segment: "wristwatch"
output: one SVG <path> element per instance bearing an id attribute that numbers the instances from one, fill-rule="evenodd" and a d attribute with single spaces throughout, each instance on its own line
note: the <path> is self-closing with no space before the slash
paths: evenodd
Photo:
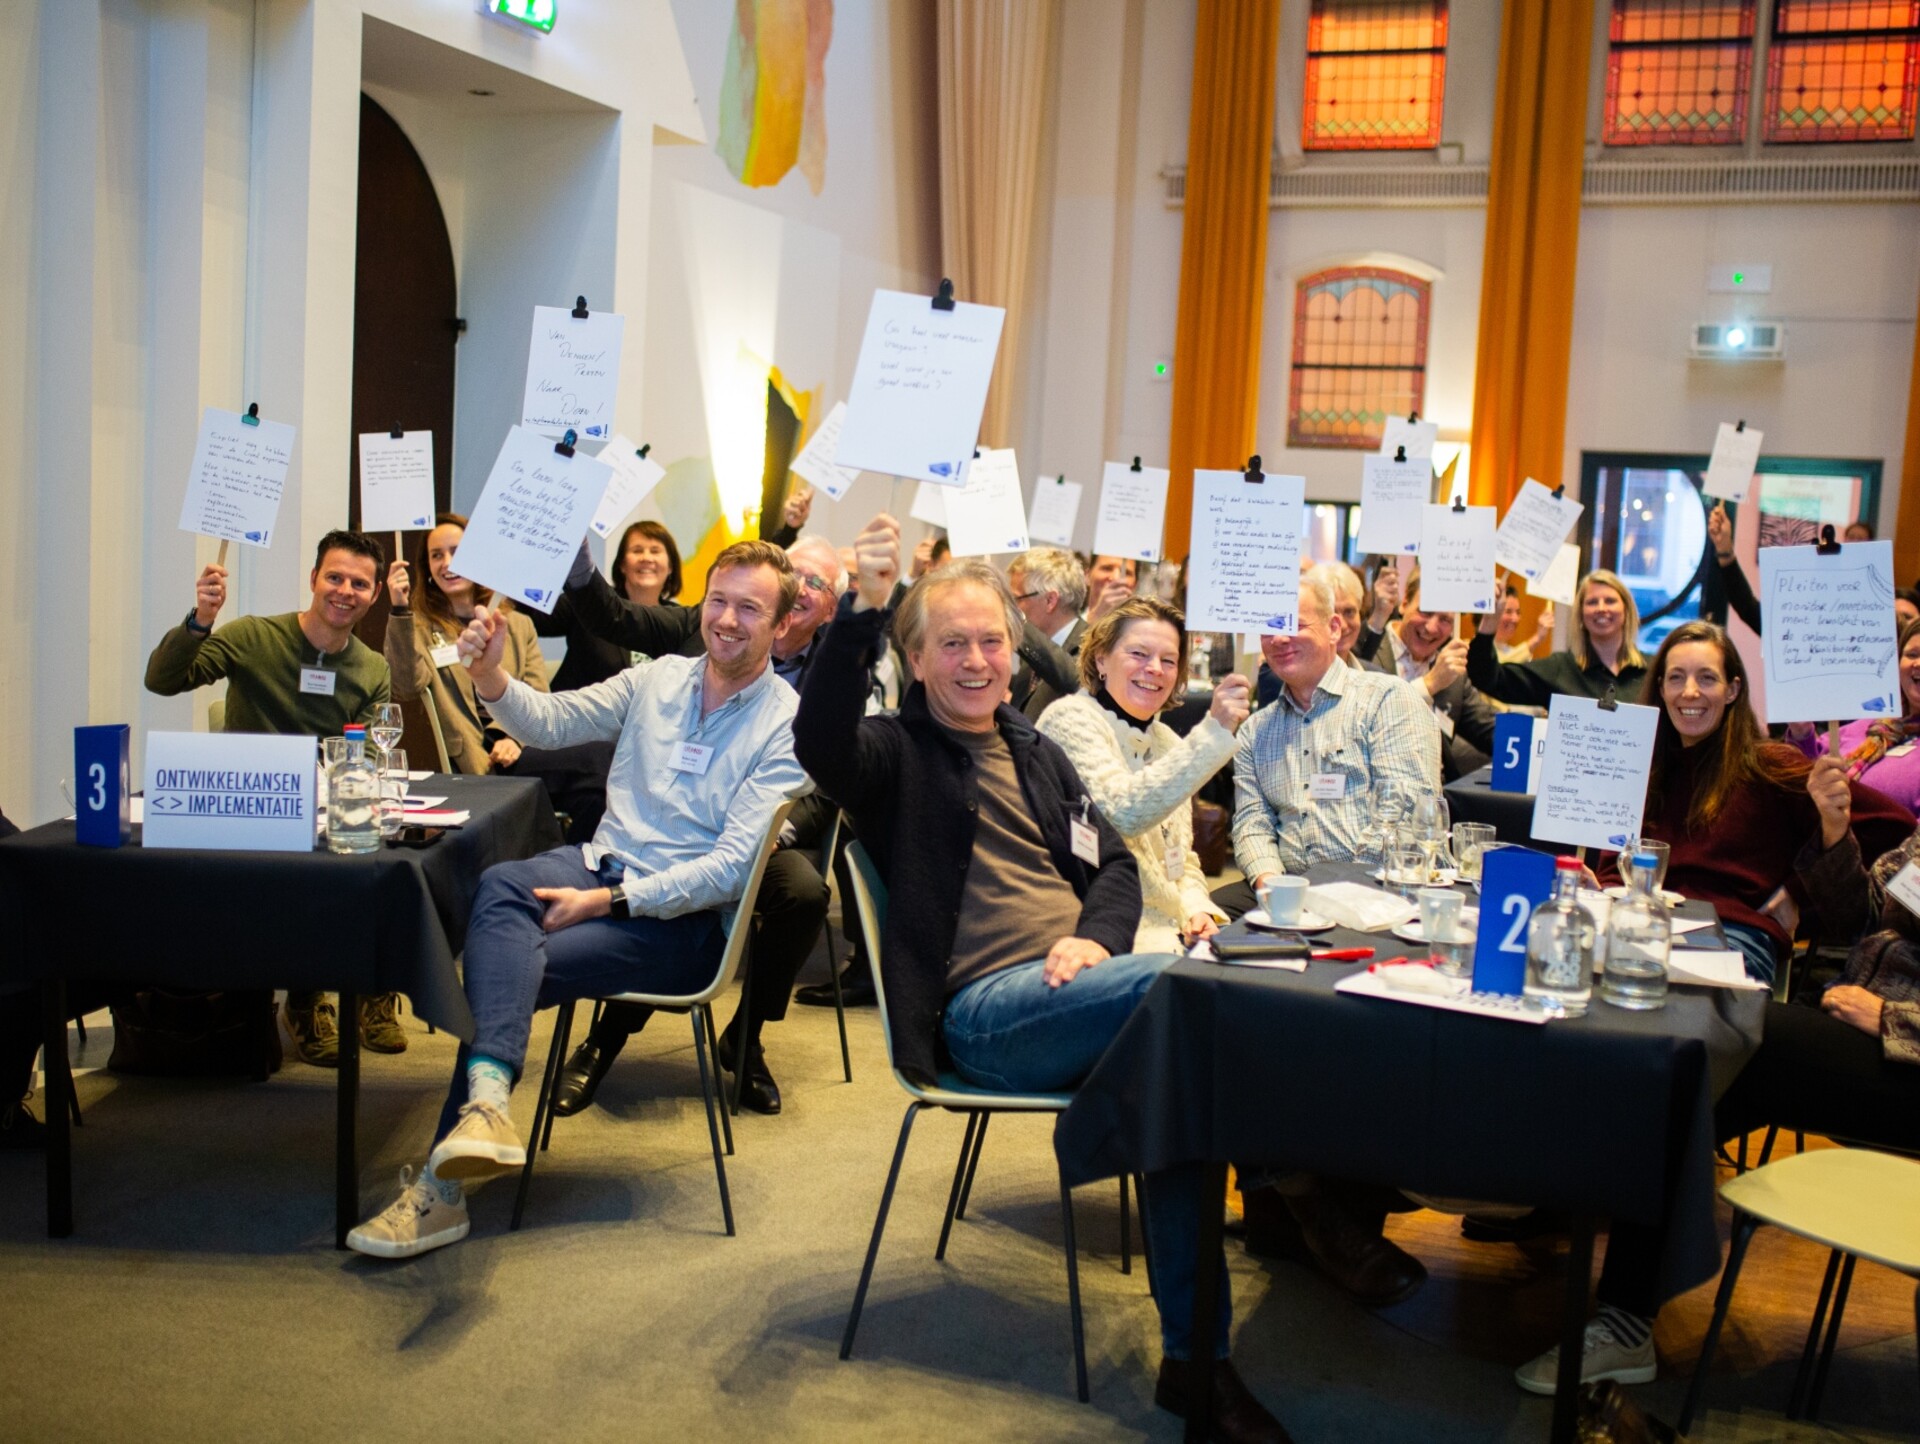
<path id="1" fill-rule="evenodd" d="M 615 885 L 610 888 L 609 916 L 614 919 L 626 920 L 632 917 L 629 900 L 622 886 Z"/>
<path id="2" fill-rule="evenodd" d="M 197 621 L 197 609 L 192 609 L 187 614 L 184 623 L 187 629 L 196 636 L 205 637 L 210 635 L 212 628 L 208 626 L 202 626 Z"/>

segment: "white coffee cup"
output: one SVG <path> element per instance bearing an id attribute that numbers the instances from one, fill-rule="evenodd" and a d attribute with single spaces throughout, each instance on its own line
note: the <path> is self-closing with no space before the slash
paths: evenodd
<path id="1" fill-rule="evenodd" d="M 1296 926 L 1300 921 L 1309 882 L 1304 876 L 1281 875 L 1270 879 L 1259 891 L 1260 902 L 1271 924 L 1282 927 Z"/>

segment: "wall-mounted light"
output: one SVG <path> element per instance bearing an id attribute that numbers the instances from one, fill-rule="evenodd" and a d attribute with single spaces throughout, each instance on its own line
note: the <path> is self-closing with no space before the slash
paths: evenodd
<path id="1" fill-rule="evenodd" d="M 556 18 L 557 0 L 478 0 L 478 10 L 492 18 L 543 34 L 552 33 Z"/>

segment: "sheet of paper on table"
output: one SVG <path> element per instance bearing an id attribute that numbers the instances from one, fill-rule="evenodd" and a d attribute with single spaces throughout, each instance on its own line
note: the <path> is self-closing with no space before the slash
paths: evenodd
<path id="1" fill-rule="evenodd" d="M 1581 503 L 1563 495 L 1558 497 L 1542 483 L 1528 477 L 1511 504 L 1496 533 L 1495 564 L 1519 573 L 1529 581 L 1550 571 L 1584 509 Z"/>
<path id="2" fill-rule="evenodd" d="M 1307 892 L 1306 907 L 1349 929 L 1368 932 L 1382 931 L 1403 925 L 1419 915 L 1417 904 L 1395 893 L 1353 882 L 1312 884 Z"/>
<path id="3" fill-rule="evenodd" d="M 1763 432 L 1752 428 L 1742 428 L 1742 424 L 1722 422 L 1718 427 L 1702 489 L 1707 496 L 1740 502 L 1744 500 L 1755 471 L 1763 437 Z"/>
<path id="4" fill-rule="evenodd" d="M 847 412 L 846 402 L 840 401 L 833 406 L 790 466 L 790 471 L 806 480 L 834 501 L 840 500 L 860 474 L 858 469 L 839 466 L 836 461 L 839 439 Z"/>
<path id="5" fill-rule="evenodd" d="M 1736 950 L 1687 949 L 1676 955 L 1671 955 L 1669 963 L 1669 981 L 1675 983 L 1742 990 L 1769 991 L 1768 985 L 1750 978 L 1746 972 L 1744 955 Z"/>
<path id="6" fill-rule="evenodd" d="M 943 529 L 946 525 L 946 498 L 951 489 L 922 480 L 917 486 L 910 505 L 909 515 L 911 519 L 918 520 Z"/>
<path id="7" fill-rule="evenodd" d="M 414 770 L 408 772 L 407 776 L 410 781 L 421 781 L 436 775 L 432 770 Z"/>
<path id="8" fill-rule="evenodd" d="M 1601 707 L 1596 699 L 1559 694 L 1551 699 L 1548 733 L 1531 823 L 1531 836 L 1537 840 L 1618 851 L 1640 835 L 1650 764 L 1659 708 L 1620 702 L 1612 711 Z"/>
<path id="9" fill-rule="evenodd" d="M 449 799 L 446 795 L 409 795 L 403 799 L 404 810 L 416 811 L 437 809 Z"/>
<path id="10" fill-rule="evenodd" d="M 626 435 L 617 433 L 594 459 L 610 468 L 610 476 L 606 490 L 590 524 L 594 533 L 604 539 L 613 533 L 666 475 L 665 469 L 648 456 L 640 456 L 638 447 Z"/>
<path id="11" fill-rule="evenodd" d="M 1519 996 L 1472 993 L 1467 979 L 1447 979 L 1433 973 L 1433 983 L 1447 985 L 1445 989 L 1415 991 L 1396 987 L 1379 971 L 1361 969 L 1338 981 L 1334 989 L 1336 993 L 1379 999 L 1536 1025 L 1544 1024 L 1548 1017 L 1542 1010 L 1528 1005 Z"/>
<path id="12" fill-rule="evenodd" d="M 358 437 L 360 505 L 360 529 L 365 532 L 395 532 L 431 528 L 435 511 L 433 489 L 433 433 L 428 430 L 406 432 L 396 439 L 388 432 L 361 433 Z"/>
<path id="13" fill-rule="evenodd" d="M 1767 722 L 1851 720 L 1864 716 L 1897 719 L 1901 715 L 1891 541 L 1842 544 L 1837 554 L 1821 556 L 1813 545 L 1763 547 L 1760 551 L 1760 599 L 1766 626 L 1762 638 Z"/>
<path id="14" fill-rule="evenodd" d="M 1193 487 L 1187 619 L 1191 632 L 1257 631 L 1291 635 L 1297 628 L 1305 482 L 1302 476 L 1267 474 L 1259 481 L 1250 481 L 1239 471 L 1195 470 Z"/>
<path id="15" fill-rule="evenodd" d="M 1429 456 L 1396 462 L 1392 453 L 1362 456 L 1361 508 L 1357 547 L 1362 553 L 1386 555 L 1418 553 L 1425 516 L 1424 509 L 1432 500 L 1434 478 Z"/>
<path id="16" fill-rule="evenodd" d="M 534 311 L 521 425 L 557 437 L 572 428 L 580 438 L 606 439 L 612 435 L 625 317 L 611 312 L 591 312 L 584 318 L 575 318 L 570 308 L 535 306 Z"/>
<path id="17" fill-rule="evenodd" d="M 1390 416 L 1386 419 L 1379 454 L 1392 457 L 1402 445 L 1409 460 L 1430 460 L 1437 437 L 1438 423 Z"/>
<path id="18" fill-rule="evenodd" d="M 949 312 L 934 308 L 926 295 L 877 289 L 872 302 L 836 452 L 835 465 L 958 486 L 962 468 L 979 439 L 980 422 L 1005 317 L 1004 308 L 959 302 Z"/>
<path id="19" fill-rule="evenodd" d="M 457 828 L 469 822 L 471 815 L 470 810 L 427 810 L 418 812 L 408 812 L 405 816 L 407 823 L 424 827 Z"/>
<path id="20" fill-rule="evenodd" d="M 1124 462 L 1105 462 L 1096 517 L 1093 554 L 1126 557 L 1139 561 L 1159 561 L 1162 550 L 1165 512 L 1170 471 L 1146 466 L 1137 471 Z"/>
<path id="21" fill-rule="evenodd" d="M 526 426 L 511 427 L 459 545 L 460 574 L 543 612 L 550 612 L 611 478 L 611 468 L 579 451 L 569 458 L 558 453 L 553 442 Z"/>
<path id="22" fill-rule="evenodd" d="M 1076 523 L 1083 492 L 1082 484 L 1060 476 L 1051 479 L 1037 476 L 1027 521 L 1027 531 L 1031 541 L 1066 548 L 1073 548 Z"/>
<path id="23" fill-rule="evenodd" d="M 954 556 L 980 556 L 1029 550 L 1027 523 L 1014 448 L 985 448 L 966 466 L 963 486 L 947 490 L 943 498 L 950 549 Z"/>
<path id="24" fill-rule="evenodd" d="M 1540 576 L 1527 580 L 1526 589 L 1530 595 L 1564 606 L 1572 606 L 1579 575 L 1581 556 L 1578 544 L 1566 543 L 1561 546 L 1552 563 Z"/>
<path id="25" fill-rule="evenodd" d="M 296 430 L 289 424 L 263 419 L 251 425 L 235 413 L 208 406 L 204 413 L 181 510 L 179 530 L 260 547 L 270 545 L 293 451 Z"/>
<path id="26" fill-rule="evenodd" d="M 1420 548 L 1420 605 L 1427 611 L 1487 613 L 1495 607 L 1495 508 L 1486 505 L 1456 510 L 1448 505 L 1430 504 L 1425 507 Z"/>

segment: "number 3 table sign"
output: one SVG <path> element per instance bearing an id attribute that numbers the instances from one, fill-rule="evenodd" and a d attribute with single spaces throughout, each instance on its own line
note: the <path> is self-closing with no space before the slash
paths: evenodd
<path id="1" fill-rule="evenodd" d="M 83 726 L 75 729 L 76 841 L 83 845 L 116 847 L 128 842 L 131 832 L 128 778 L 130 727 L 126 724 Z"/>
<path id="2" fill-rule="evenodd" d="M 1551 855 L 1520 846 L 1501 846 L 1483 852 L 1479 919 L 1474 958 L 1473 991 L 1517 995 L 1523 992 L 1529 924 L 1534 910 L 1551 896 L 1555 861 Z"/>

